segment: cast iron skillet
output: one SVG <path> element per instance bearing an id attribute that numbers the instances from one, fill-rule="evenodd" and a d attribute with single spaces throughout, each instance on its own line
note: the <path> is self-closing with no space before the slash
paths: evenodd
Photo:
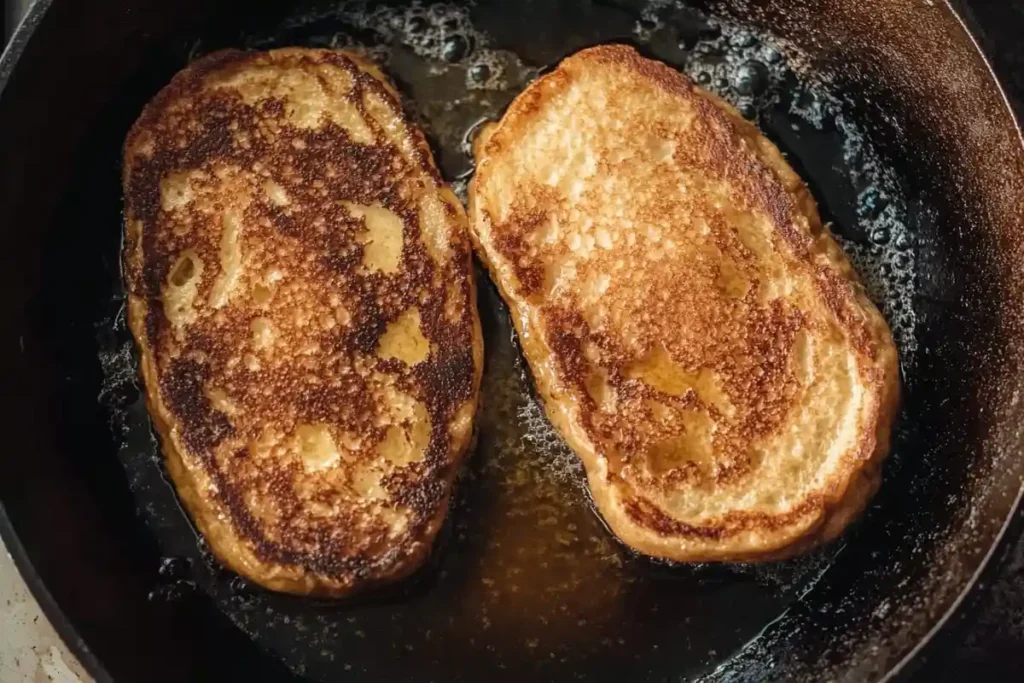
<path id="1" fill-rule="evenodd" d="M 950 6 L 925 0 L 672 2 L 488 1 L 427 11 L 263 2 L 38 1 L 0 64 L 0 215 L 3 219 L 0 375 L 7 400 L 0 414 L 0 533 L 47 614 L 90 671 L 101 680 L 682 680 L 884 679 L 908 670 L 907 663 L 959 604 L 995 549 L 1020 498 L 1024 465 L 1024 152 L 1017 126 L 987 65 Z M 133 349 L 123 327 L 118 259 L 120 235 L 119 145 L 141 106 L 190 57 L 222 46 L 360 45 L 387 61 L 410 106 L 426 125 L 446 176 L 460 185 L 471 171 L 463 140 L 479 119 L 497 115 L 528 79 L 582 46 L 622 40 L 688 71 L 739 104 L 790 156 L 858 262 L 896 331 L 903 360 L 905 402 L 881 493 L 863 520 L 840 541 L 804 559 L 760 567 L 675 567 L 636 558 L 615 543 L 589 508 L 574 461 L 539 417 L 499 300 L 486 284 L 480 298 L 488 355 L 477 448 L 461 479 L 456 506 L 430 565 L 402 587 L 336 604 L 271 595 L 248 585 L 211 563 L 167 485 L 134 378 Z"/>

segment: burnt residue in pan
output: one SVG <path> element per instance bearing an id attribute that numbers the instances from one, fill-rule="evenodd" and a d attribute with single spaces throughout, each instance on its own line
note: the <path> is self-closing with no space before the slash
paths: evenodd
<path id="1" fill-rule="evenodd" d="M 151 599 L 211 602 L 265 650 L 280 658 L 293 672 L 317 681 L 374 676 L 376 680 L 590 679 L 599 674 L 611 680 L 662 680 L 711 671 L 746 646 L 750 653 L 762 629 L 793 608 L 845 550 L 843 540 L 802 559 L 765 566 L 672 566 L 635 557 L 612 538 L 590 506 L 580 464 L 554 433 L 532 393 L 504 305 L 481 271 L 480 304 L 487 354 L 476 450 L 460 477 L 456 503 L 429 566 L 403 585 L 347 602 L 316 601 L 270 594 L 219 568 L 198 539 L 166 479 L 138 385 L 133 345 L 121 312 L 97 322 L 105 382 L 99 399 L 108 409 L 137 505 L 165 555 L 154 567 Z M 857 127 L 842 94 L 810 72 L 794 46 L 673 2 L 653 2 L 634 8 L 613 2 L 524 2 L 515 14 L 487 1 L 471 7 L 419 4 L 398 8 L 336 3 L 253 26 L 242 42 L 253 49 L 293 44 L 352 48 L 366 52 L 383 65 L 426 130 L 445 176 L 461 191 L 473 170 L 468 144 L 480 121 L 496 118 L 526 84 L 572 51 L 600 42 L 626 42 L 689 73 L 698 83 L 730 100 L 775 141 L 806 180 L 894 329 L 907 379 L 912 383 L 915 354 L 915 233 L 931 217 L 928 207 L 908 202 L 901 178 L 873 150 L 870 131 Z M 204 35 L 191 42 L 181 61 L 228 44 Z M 901 468 L 900 451 L 914 436 L 907 426 L 899 434 L 891 468 Z"/>

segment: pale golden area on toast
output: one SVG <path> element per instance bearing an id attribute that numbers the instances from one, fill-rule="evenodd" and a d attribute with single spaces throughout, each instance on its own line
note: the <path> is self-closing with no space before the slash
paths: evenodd
<path id="1" fill-rule="evenodd" d="M 527 88 L 476 145 L 477 171 L 470 189 L 470 222 L 479 251 L 508 304 L 549 418 L 585 463 L 593 499 L 613 531 L 627 544 L 647 554 L 683 561 L 758 559 L 788 555 L 835 535 L 862 509 L 877 486 L 898 394 L 897 356 L 888 328 L 833 238 L 822 226 L 812 197 L 776 148 L 727 104 L 694 86 L 685 76 L 624 46 L 603 46 L 579 52 Z"/>
<path id="2" fill-rule="evenodd" d="M 470 439 L 482 363 L 482 350 L 464 209 L 440 179 L 421 132 L 409 123 L 393 90 L 374 66 L 351 54 L 327 50 L 290 49 L 259 53 L 226 51 L 203 58 L 182 71 L 146 107 L 125 143 L 126 243 L 124 257 L 131 328 L 139 344 L 148 401 L 177 491 L 216 555 L 232 569 L 266 587 L 289 592 L 340 595 L 405 576 L 423 563 L 446 514 L 452 482 Z"/>

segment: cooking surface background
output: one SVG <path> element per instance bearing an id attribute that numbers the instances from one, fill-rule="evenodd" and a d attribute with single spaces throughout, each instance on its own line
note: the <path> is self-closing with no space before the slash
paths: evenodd
<path id="1" fill-rule="evenodd" d="M 927 648 L 923 661 L 914 670 L 913 680 L 1009 680 L 1013 669 L 1024 665 L 1024 515 L 1019 515 L 1010 531 L 1014 540 L 995 558 L 981 586 L 948 629 Z M 75 672 L 80 670 L 40 613 L 5 552 L 0 552 L 0 683 L 55 680 L 76 681 Z M 979 38 L 1005 85 L 1015 92 L 1018 115 L 1024 113 L 1024 43 L 1018 39 L 1024 23 L 1024 3 L 1019 0 L 972 0 L 959 3 L 983 28 Z M 4 16 L 3 36 L 13 29 L 13 21 L 28 4 L 27 0 L 7 0 Z"/>

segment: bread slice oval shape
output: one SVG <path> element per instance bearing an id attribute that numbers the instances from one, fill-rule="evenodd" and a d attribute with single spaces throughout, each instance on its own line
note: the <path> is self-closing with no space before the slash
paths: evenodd
<path id="1" fill-rule="evenodd" d="M 898 398 L 898 358 L 889 329 L 829 231 L 822 225 L 811 194 L 774 145 L 729 105 L 694 85 L 687 77 L 624 46 L 602 46 L 581 51 L 529 86 L 476 144 L 477 168 L 470 190 L 470 222 L 477 248 L 508 305 L 550 422 L 585 463 L 590 491 L 599 512 L 621 541 L 642 553 L 678 561 L 764 560 L 792 555 L 840 534 L 876 491 Z"/>
<path id="2" fill-rule="evenodd" d="M 482 346 L 464 209 L 440 178 L 422 134 L 406 117 L 393 88 L 373 65 L 352 54 L 332 50 L 286 49 L 265 52 L 221 51 L 188 65 L 147 105 L 125 141 L 123 178 L 126 226 L 124 265 L 130 326 L 139 346 L 147 401 L 176 491 L 215 555 L 231 569 L 268 589 L 338 597 L 409 575 L 424 562 L 447 513 L 453 480 L 470 441 L 482 365 Z"/>

